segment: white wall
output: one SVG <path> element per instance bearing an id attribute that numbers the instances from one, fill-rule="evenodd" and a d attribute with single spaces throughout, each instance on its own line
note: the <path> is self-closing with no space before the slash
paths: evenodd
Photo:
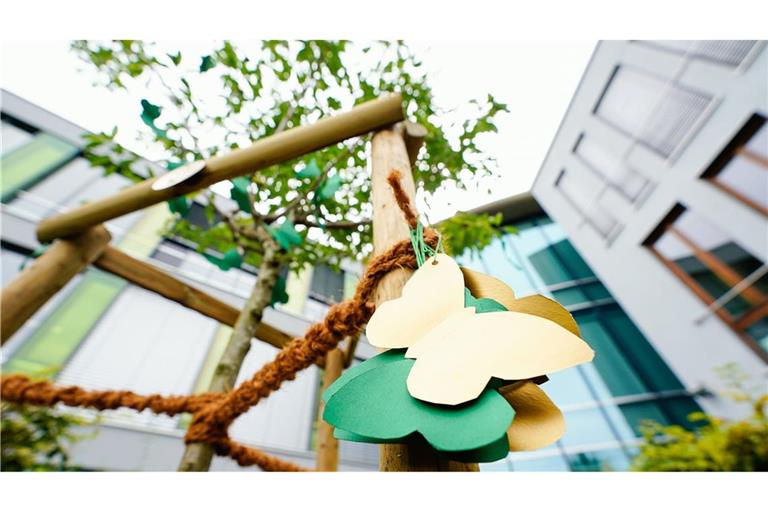
<path id="1" fill-rule="evenodd" d="M 700 175 L 754 112 L 768 112 L 768 57 L 764 44 L 761 52 L 746 69 L 735 69 L 697 60 L 686 64 L 683 57 L 641 44 L 625 42 L 604 42 L 599 45 L 533 187 L 533 194 L 550 216 L 566 230 L 571 241 L 689 390 L 704 386 L 714 390 L 723 387 L 713 368 L 733 361 L 756 379 L 765 379 L 766 365 L 714 314 L 698 325 L 695 320 L 706 313 L 706 306 L 641 243 L 678 202 L 720 227 L 747 250 L 768 260 L 768 226 L 764 217 L 701 179 Z M 678 156 L 668 161 L 642 146 L 631 147 L 631 140 L 591 114 L 614 68 L 618 63 L 644 69 L 668 79 L 675 77 L 686 86 L 709 93 L 715 97 L 714 107 L 701 127 L 695 131 Z M 587 172 L 571 152 L 578 137 L 583 131 L 612 147 L 628 151 L 626 162 L 655 183 L 655 188 L 643 202 L 632 206 L 609 189 L 597 200 L 615 215 L 624 226 L 612 243 L 601 238 L 591 226 L 585 223 L 554 185 L 561 169 L 577 172 Z M 728 415 L 739 414 L 744 410 L 720 399 L 700 400 L 705 408 L 715 413 Z"/>

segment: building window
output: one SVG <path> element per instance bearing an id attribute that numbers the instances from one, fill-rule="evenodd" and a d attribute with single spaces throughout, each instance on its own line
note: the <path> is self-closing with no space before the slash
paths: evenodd
<path id="1" fill-rule="evenodd" d="M 670 158 L 690 135 L 712 101 L 712 97 L 697 91 L 684 87 L 677 83 L 633 69 L 622 66 L 617 66 L 594 110 L 595 115 L 666 159 Z"/>
<path id="2" fill-rule="evenodd" d="M 7 203 L 13 199 L 20 190 L 25 189 L 49 175 L 77 156 L 79 149 L 71 144 L 46 133 L 39 133 L 26 142 L 7 152 L 3 149 L 2 160 L 2 181 L 0 185 L 0 199 L 3 203 Z"/>
<path id="3" fill-rule="evenodd" d="M 711 311 L 732 328 L 761 358 L 768 361 L 768 267 L 765 261 L 747 251 L 731 239 L 728 234 L 695 213 L 678 205 L 646 242 L 651 251 L 709 307 Z"/>
<path id="4" fill-rule="evenodd" d="M 341 271 L 335 271 L 326 265 L 316 265 L 313 269 L 310 287 L 310 296 L 315 299 L 328 304 L 336 303 L 342 300 L 344 296 L 344 273 Z"/>
<path id="5" fill-rule="evenodd" d="M 574 154 L 593 172 L 609 186 L 617 190 L 624 198 L 633 203 L 639 199 L 642 193 L 648 189 L 651 181 L 627 166 L 622 157 L 593 138 L 582 134 L 579 138 L 573 150 Z"/>
<path id="6" fill-rule="evenodd" d="M 640 43 L 661 48 L 668 51 L 686 56 L 690 58 L 709 61 L 731 67 L 739 67 L 751 54 L 759 41 L 753 40 L 649 40 L 647 41 L 639 41 Z"/>
<path id="7" fill-rule="evenodd" d="M 601 237 L 609 241 L 614 239 L 621 229 L 619 222 L 609 211 L 598 203 L 598 195 L 600 191 L 599 182 L 592 176 L 582 175 L 575 178 L 571 172 L 562 169 L 555 183 L 555 187 L 559 190 L 571 205 L 583 218 L 589 224 L 598 232 Z"/>
<path id="8" fill-rule="evenodd" d="M 764 215 L 768 217 L 768 124 L 765 117 L 755 113 L 734 138 L 716 158 L 702 176 L 714 185 Z"/>

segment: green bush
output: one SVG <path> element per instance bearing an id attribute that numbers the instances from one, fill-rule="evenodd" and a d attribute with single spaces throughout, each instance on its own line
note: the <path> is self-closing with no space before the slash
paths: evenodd
<path id="1" fill-rule="evenodd" d="M 751 390 L 747 388 L 745 376 L 732 364 L 719 370 L 729 385 L 724 395 L 734 401 L 751 404 L 751 414 L 746 418 L 739 420 L 727 420 L 700 412 L 694 413 L 689 417 L 692 422 L 698 422 L 703 425 L 691 431 L 679 425 L 666 426 L 647 420 L 641 427 L 643 438 L 639 453 L 632 463 L 633 471 L 768 471 L 768 419 L 765 412 L 768 407 L 768 396 L 762 386 Z"/>

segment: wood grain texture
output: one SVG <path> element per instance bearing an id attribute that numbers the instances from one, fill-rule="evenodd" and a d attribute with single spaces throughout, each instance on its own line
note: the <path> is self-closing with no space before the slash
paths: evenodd
<path id="1" fill-rule="evenodd" d="M 76 234 L 94 225 L 209 186 L 220 181 L 255 172 L 275 164 L 295 158 L 353 137 L 365 134 L 403 119 L 402 100 L 400 94 L 392 94 L 359 105 L 346 112 L 325 118 L 311 125 L 296 127 L 260 140 L 248 147 L 209 159 L 205 164 L 205 170 L 188 181 L 167 189 L 156 191 L 151 188 L 156 178 L 149 179 L 119 192 L 107 198 L 91 202 L 67 212 L 45 219 L 38 225 L 37 238 L 43 242 Z"/>
<path id="2" fill-rule="evenodd" d="M 415 195 L 415 185 L 410 169 L 410 162 L 407 149 L 401 133 L 395 129 L 386 129 L 378 132 L 372 139 L 372 189 L 374 254 L 380 254 L 394 243 L 409 237 L 409 228 L 393 197 L 392 191 L 387 182 L 387 177 L 392 170 L 398 170 L 402 175 L 402 187 L 413 202 Z M 406 444 L 383 444 L 380 448 L 380 471 L 478 471 L 478 464 L 456 462 L 440 457 L 424 439 Z M 391 273 L 380 282 L 375 298 L 376 304 L 400 297 L 402 288 L 412 272 L 408 270 L 402 269 Z"/>
<path id="3" fill-rule="evenodd" d="M 338 449 L 338 441 L 333 434 L 334 427 L 322 420 L 323 413 L 325 404 L 321 401 L 318 411 L 317 445 L 316 468 L 319 471 L 337 471 L 339 458 Z M 337 349 L 330 350 L 326 355 L 326 365 L 323 373 L 322 382 L 322 390 L 323 392 L 341 375 L 344 364 L 345 356 L 341 349 Z"/>
<path id="4" fill-rule="evenodd" d="M 91 228 L 75 238 L 57 241 L 44 253 L 32 262 L 12 281 L 3 289 L 0 299 L 0 337 L 3 344 L 41 307 L 76 275 L 100 255 L 112 237 L 105 227 L 100 225 Z"/>

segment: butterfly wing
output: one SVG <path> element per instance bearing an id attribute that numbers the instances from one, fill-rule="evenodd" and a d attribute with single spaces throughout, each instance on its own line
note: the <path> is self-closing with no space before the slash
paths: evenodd
<path id="1" fill-rule="evenodd" d="M 459 313 L 453 315 L 428 332 L 417 344 L 406 352 L 406 357 L 417 359 L 408 377 L 408 391 L 416 398 L 438 404 L 456 405 L 477 398 L 492 377 L 508 380 L 524 380 L 577 365 L 591 360 L 595 354 L 588 345 L 572 332 L 553 321 L 530 314 L 511 311 L 480 314 Z"/>
<path id="2" fill-rule="evenodd" d="M 423 336 L 443 320 L 464 307 L 464 287 L 462 273 L 455 261 L 446 255 L 440 254 L 429 259 L 412 275 L 403 288 L 401 297 L 384 303 L 377 307 L 367 326 L 366 337 L 372 345 L 381 348 L 406 348 L 416 343 Z"/>

